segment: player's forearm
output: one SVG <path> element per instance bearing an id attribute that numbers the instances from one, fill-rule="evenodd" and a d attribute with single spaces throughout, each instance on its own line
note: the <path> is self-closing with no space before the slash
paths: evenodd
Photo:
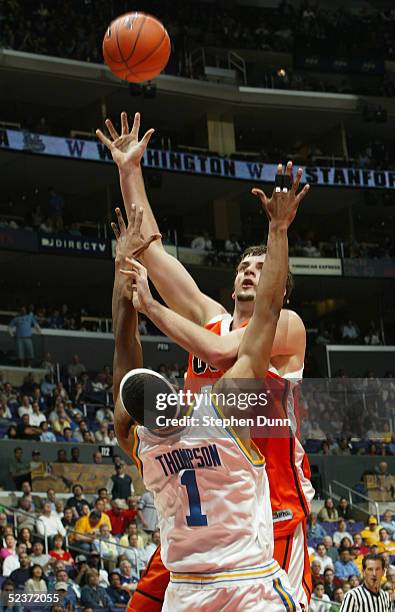
<path id="1" fill-rule="evenodd" d="M 132 302 L 125 296 L 124 292 L 125 280 L 119 270 L 119 264 L 116 264 L 112 303 L 113 326 L 115 345 L 113 364 L 113 394 L 115 403 L 118 396 L 120 383 L 124 375 L 131 369 L 141 367 L 143 362 L 141 342 L 138 327 L 138 316 L 132 305 Z"/>
<path id="2" fill-rule="evenodd" d="M 234 362 L 236 358 L 241 337 L 244 330 L 239 330 L 227 336 L 221 337 L 202 327 L 164 306 L 154 300 L 150 306 L 147 315 L 154 324 L 167 336 L 174 340 L 176 343 L 187 351 L 192 353 L 208 364 L 219 369 L 228 369 Z"/>
<path id="3" fill-rule="evenodd" d="M 274 336 L 284 297 L 288 267 L 288 239 L 286 229 L 270 224 L 269 231 L 267 254 L 262 269 L 257 290 L 256 301 L 253 315 L 240 344 L 238 356 L 247 355 L 254 363 L 253 369 L 261 376 L 268 367 Z"/>
<path id="4" fill-rule="evenodd" d="M 127 168 L 119 168 L 120 186 L 126 211 L 131 209 L 129 208 L 133 203 L 143 208 L 144 214 L 141 228 L 143 235 L 148 236 L 159 232 L 158 226 L 150 205 L 145 188 L 144 180 L 141 167 L 140 165 L 130 164 Z"/>

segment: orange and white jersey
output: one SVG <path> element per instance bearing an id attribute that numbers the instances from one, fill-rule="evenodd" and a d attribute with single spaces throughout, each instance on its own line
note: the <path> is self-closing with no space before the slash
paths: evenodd
<path id="1" fill-rule="evenodd" d="M 205 573 L 238 570 L 255 573 L 255 577 L 270 578 L 279 568 L 277 562 L 273 561 L 273 529 L 268 480 L 263 456 L 256 450 L 256 458 L 251 455 L 232 431 L 219 425 L 220 414 L 211 402 L 207 401 L 199 410 L 199 420 L 206 416 L 218 420 L 196 433 L 196 427 L 190 424 L 168 436 L 159 436 L 140 426 L 135 429 L 134 455 L 136 463 L 141 469 L 146 487 L 153 492 L 161 531 L 161 556 L 166 568 L 178 574 Z"/>
<path id="2" fill-rule="evenodd" d="M 298 382 L 302 376 L 303 371 L 280 377 L 272 366 L 266 374 L 270 381 L 270 386 L 277 391 L 276 395 L 281 398 L 284 414 L 291 422 L 289 437 L 254 437 L 253 440 L 261 452 L 266 458 L 266 466 L 270 487 L 271 504 L 273 513 L 274 537 L 281 537 L 292 534 L 299 523 L 307 517 L 310 511 L 310 503 L 314 496 L 314 490 L 310 481 L 310 468 L 307 456 L 299 439 L 299 417 Z M 223 375 L 223 371 L 217 370 L 206 364 L 196 357 L 190 354 L 186 379 L 186 387 L 192 387 L 196 392 L 196 379 L 202 379 L 202 384 L 207 385 L 207 379 L 212 379 L 212 384 Z M 229 333 L 232 320 L 230 313 L 217 317 L 208 323 L 205 327 L 212 332 L 222 336 Z"/>

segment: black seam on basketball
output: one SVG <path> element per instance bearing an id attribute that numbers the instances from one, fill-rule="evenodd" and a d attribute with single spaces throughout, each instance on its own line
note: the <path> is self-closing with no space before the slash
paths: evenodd
<path id="1" fill-rule="evenodd" d="M 135 51 L 141 32 L 147 19 L 147 16 L 144 16 L 144 17 L 141 24 L 137 34 L 131 54 L 126 58 L 125 63 L 129 62 Z"/>
<path id="2" fill-rule="evenodd" d="M 123 56 L 119 43 L 118 36 L 119 24 L 120 26 L 120 19 L 117 24 L 116 34 L 116 38 L 117 46 L 119 51 L 120 57 L 121 57 L 123 62 L 127 69 L 128 69 L 128 67 L 124 57 Z"/>
<path id="3" fill-rule="evenodd" d="M 133 65 L 132 67 L 134 68 L 140 64 L 148 60 L 152 55 L 158 51 L 160 47 L 166 39 L 166 32 L 164 31 L 162 39 L 160 41 L 156 47 L 156 48 L 151 51 L 150 52 L 150 53 L 138 62 L 134 64 Z"/>
<path id="4" fill-rule="evenodd" d="M 113 59 L 113 57 L 107 52 L 109 51 L 103 49 L 103 56 L 106 61 L 106 55 L 111 61 L 112 62 L 116 64 L 124 65 L 124 62 L 122 61 Z"/>

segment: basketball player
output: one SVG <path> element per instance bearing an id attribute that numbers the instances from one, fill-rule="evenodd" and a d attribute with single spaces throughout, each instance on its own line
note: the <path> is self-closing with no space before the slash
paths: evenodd
<path id="1" fill-rule="evenodd" d="M 161 242 L 157 241 L 145 252 L 142 260 L 153 282 L 166 303 L 173 310 L 215 334 L 209 334 L 202 328 L 184 326 L 176 327 L 168 319 L 162 319 L 162 329 L 190 352 L 188 377 L 217 378 L 234 363 L 245 326 L 253 312 L 256 288 L 264 258 L 264 247 L 252 247 L 246 251 L 242 258 L 235 281 L 234 292 L 235 308 L 232 316 L 219 304 L 201 292 L 192 278 L 180 262 L 166 252 Z M 306 520 L 314 494 L 310 481 L 310 472 L 308 460 L 298 439 L 298 424 L 294 418 L 293 437 L 272 442 L 272 448 L 266 452 L 269 481 L 273 478 L 271 491 L 274 516 L 275 558 L 288 573 L 292 585 L 301 604 L 307 606 L 311 594 L 311 575 L 306 542 Z M 145 210 L 143 233 L 159 232 L 146 195 L 140 164 L 143 155 L 153 131 L 149 130 L 139 142 L 138 137 L 140 117 L 137 112 L 130 133 L 126 113 L 121 113 L 122 135 L 118 134 L 109 119 L 106 124 L 113 140 L 107 139 L 99 129 L 96 134 L 110 150 L 119 170 L 121 187 L 128 217 L 130 213 L 129 201 L 139 201 Z M 306 340 L 305 328 L 299 316 L 291 310 L 282 309 L 277 327 L 270 360 L 270 368 L 273 377 L 281 377 L 289 401 L 288 408 L 297 403 L 297 388 L 294 382 L 302 377 Z M 286 299 L 292 288 L 292 280 L 289 274 Z M 268 439 L 256 441 L 261 446 L 270 444 Z M 281 480 L 284 486 L 280 488 L 275 485 Z M 256 195 L 263 197 L 262 192 L 255 190 Z M 155 319 L 155 313 L 150 313 L 151 318 Z M 170 326 L 163 327 L 167 320 Z M 297 404 L 294 411 L 297 417 Z"/>
<path id="2" fill-rule="evenodd" d="M 263 458 L 249 437 L 240 439 L 243 429 L 225 429 L 216 423 L 209 438 L 195 439 L 188 425 L 181 429 L 173 423 L 151 429 L 132 426 L 144 419 L 143 385 L 151 391 L 154 386 L 156 393 L 173 391 L 171 385 L 160 375 L 138 368 L 124 375 L 116 404 L 115 423 L 118 442 L 142 469 L 146 486 L 153 491 L 161 525 L 162 555 L 165 564 L 172 572 L 163 607 L 164 611 L 203 610 L 254 610 L 261 611 L 301 610 L 289 594 L 287 576 L 272 559 L 273 542 L 270 500 Z M 294 217 L 301 198 L 281 191 L 265 201 L 265 209 L 270 219 L 268 250 L 258 288 L 254 313 L 241 341 L 237 361 L 213 388 L 216 393 L 223 388 L 224 383 L 243 378 L 257 379 L 268 367 L 271 348 L 284 294 L 288 262 L 287 229 Z M 130 276 L 137 281 L 143 267 L 135 261 Z M 202 408 L 204 414 L 219 416 L 211 402 Z M 116 320 L 115 330 L 116 352 L 121 331 Z M 225 417 L 234 412 L 225 404 L 222 408 Z M 175 409 L 168 406 L 166 413 L 173 417 Z M 131 432 L 134 428 L 134 447 L 131 451 Z M 139 291 L 135 303 L 143 297 Z M 177 415 L 183 414 L 179 405 Z M 122 335 L 129 336 L 126 329 Z M 136 364 L 141 363 L 141 354 Z M 277 171 L 282 174 L 281 165 Z"/>

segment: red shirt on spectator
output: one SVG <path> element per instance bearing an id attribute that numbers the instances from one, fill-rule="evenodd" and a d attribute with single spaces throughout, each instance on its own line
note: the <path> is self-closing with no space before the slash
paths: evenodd
<path id="1" fill-rule="evenodd" d="M 50 552 L 49 550 L 49 555 L 57 560 L 60 560 L 66 562 L 73 562 L 73 560 L 70 553 L 67 551 L 62 550 L 62 551 L 51 550 Z"/>
<path id="2" fill-rule="evenodd" d="M 113 508 L 106 513 L 110 517 L 112 528 L 112 534 L 116 536 L 124 534 L 130 522 L 134 520 L 137 514 L 137 510 L 124 510 Z"/>

